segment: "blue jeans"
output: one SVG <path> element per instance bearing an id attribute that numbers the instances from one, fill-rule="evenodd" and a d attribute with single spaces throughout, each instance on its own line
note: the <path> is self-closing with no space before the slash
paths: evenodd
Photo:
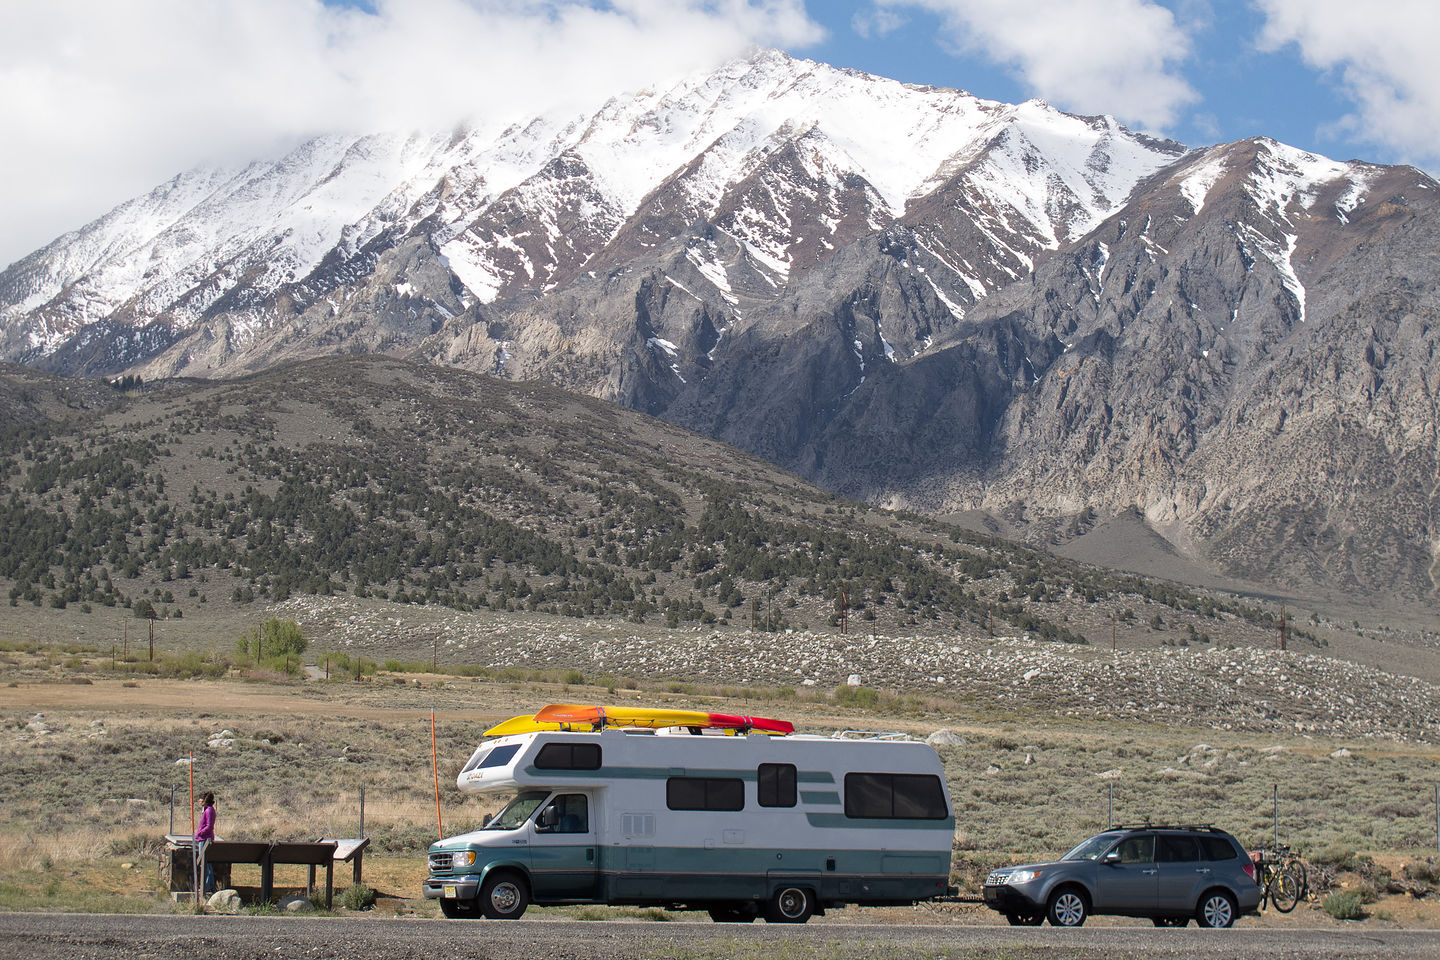
<path id="1" fill-rule="evenodd" d="M 206 894 L 213 893 L 217 887 L 214 866 L 205 855 L 211 841 L 201 841 L 198 848 L 200 857 L 204 863 L 204 874 L 202 891 Z"/>

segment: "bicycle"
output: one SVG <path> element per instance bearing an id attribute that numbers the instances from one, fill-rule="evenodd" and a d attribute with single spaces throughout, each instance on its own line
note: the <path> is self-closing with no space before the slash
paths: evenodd
<path id="1" fill-rule="evenodd" d="M 1271 848 L 1262 848 L 1258 853 L 1256 861 L 1258 874 L 1257 882 L 1261 889 L 1260 909 L 1264 909 L 1267 901 L 1282 913 L 1290 913 L 1305 895 L 1307 879 L 1304 863 L 1284 844 Z"/>

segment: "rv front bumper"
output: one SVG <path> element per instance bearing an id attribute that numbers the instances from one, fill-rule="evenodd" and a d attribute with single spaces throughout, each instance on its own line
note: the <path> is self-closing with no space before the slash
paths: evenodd
<path id="1" fill-rule="evenodd" d="M 423 884 L 423 895 L 425 899 L 439 899 L 470 900 L 475 898 L 478 894 L 481 882 L 480 874 L 449 877 L 427 877 Z"/>

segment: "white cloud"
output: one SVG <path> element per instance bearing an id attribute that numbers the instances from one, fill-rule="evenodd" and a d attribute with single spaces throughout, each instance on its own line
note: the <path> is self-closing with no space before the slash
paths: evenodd
<path id="1" fill-rule="evenodd" d="M 793 47 L 820 40 L 821 30 L 807 15 L 803 0 L 431 0 L 374 0 L 373 12 L 300 0 L 14 0 L 0 5 L 0 197 L 0 266 L 198 162 L 249 159 L 311 135 L 333 131 L 369 132 L 447 126 L 465 119 L 520 118 L 548 108 L 592 104 L 613 93 L 651 85 L 741 53 L 751 45 Z"/>
<path id="2" fill-rule="evenodd" d="M 1359 139 L 1390 148 L 1409 162 L 1428 165 L 1440 164 L 1440 61 L 1435 48 L 1440 32 L 1440 7 L 1431 0 L 1373 0 L 1362 7 L 1336 0 L 1254 0 L 1267 18 L 1259 41 L 1262 49 L 1275 50 L 1294 43 L 1307 64 L 1324 71 L 1334 71 L 1345 94 L 1356 102 L 1358 110 L 1337 120 L 1339 128 Z"/>
<path id="3" fill-rule="evenodd" d="M 1113 115 L 1130 124 L 1159 130 L 1174 125 L 1182 108 L 1199 98 L 1178 69 L 1191 53 L 1191 38 L 1169 9 L 1151 0 L 872 0 L 880 11 L 915 6 L 941 15 L 943 24 L 942 42 L 956 54 L 976 55 L 1013 70 L 1023 85 L 1055 106 L 1083 113 Z"/>

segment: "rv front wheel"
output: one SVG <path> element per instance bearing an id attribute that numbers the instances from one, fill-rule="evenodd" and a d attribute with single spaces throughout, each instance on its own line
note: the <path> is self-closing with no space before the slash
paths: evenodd
<path id="1" fill-rule="evenodd" d="M 528 891 L 524 880 L 514 873 L 497 873 L 487 877 L 482 887 L 479 899 L 482 912 L 489 919 L 520 919 L 528 905 Z"/>
<path id="2" fill-rule="evenodd" d="M 456 919 L 475 918 L 479 916 L 479 912 L 476 902 L 472 900 L 462 900 L 450 898 L 440 898 L 439 905 L 442 913 L 446 918 Z"/>
<path id="3" fill-rule="evenodd" d="M 814 912 L 814 897 L 809 890 L 799 887 L 782 887 L 777 890 L 767 905 L 766 920 L 771 923 L 805 923 Z"/>

